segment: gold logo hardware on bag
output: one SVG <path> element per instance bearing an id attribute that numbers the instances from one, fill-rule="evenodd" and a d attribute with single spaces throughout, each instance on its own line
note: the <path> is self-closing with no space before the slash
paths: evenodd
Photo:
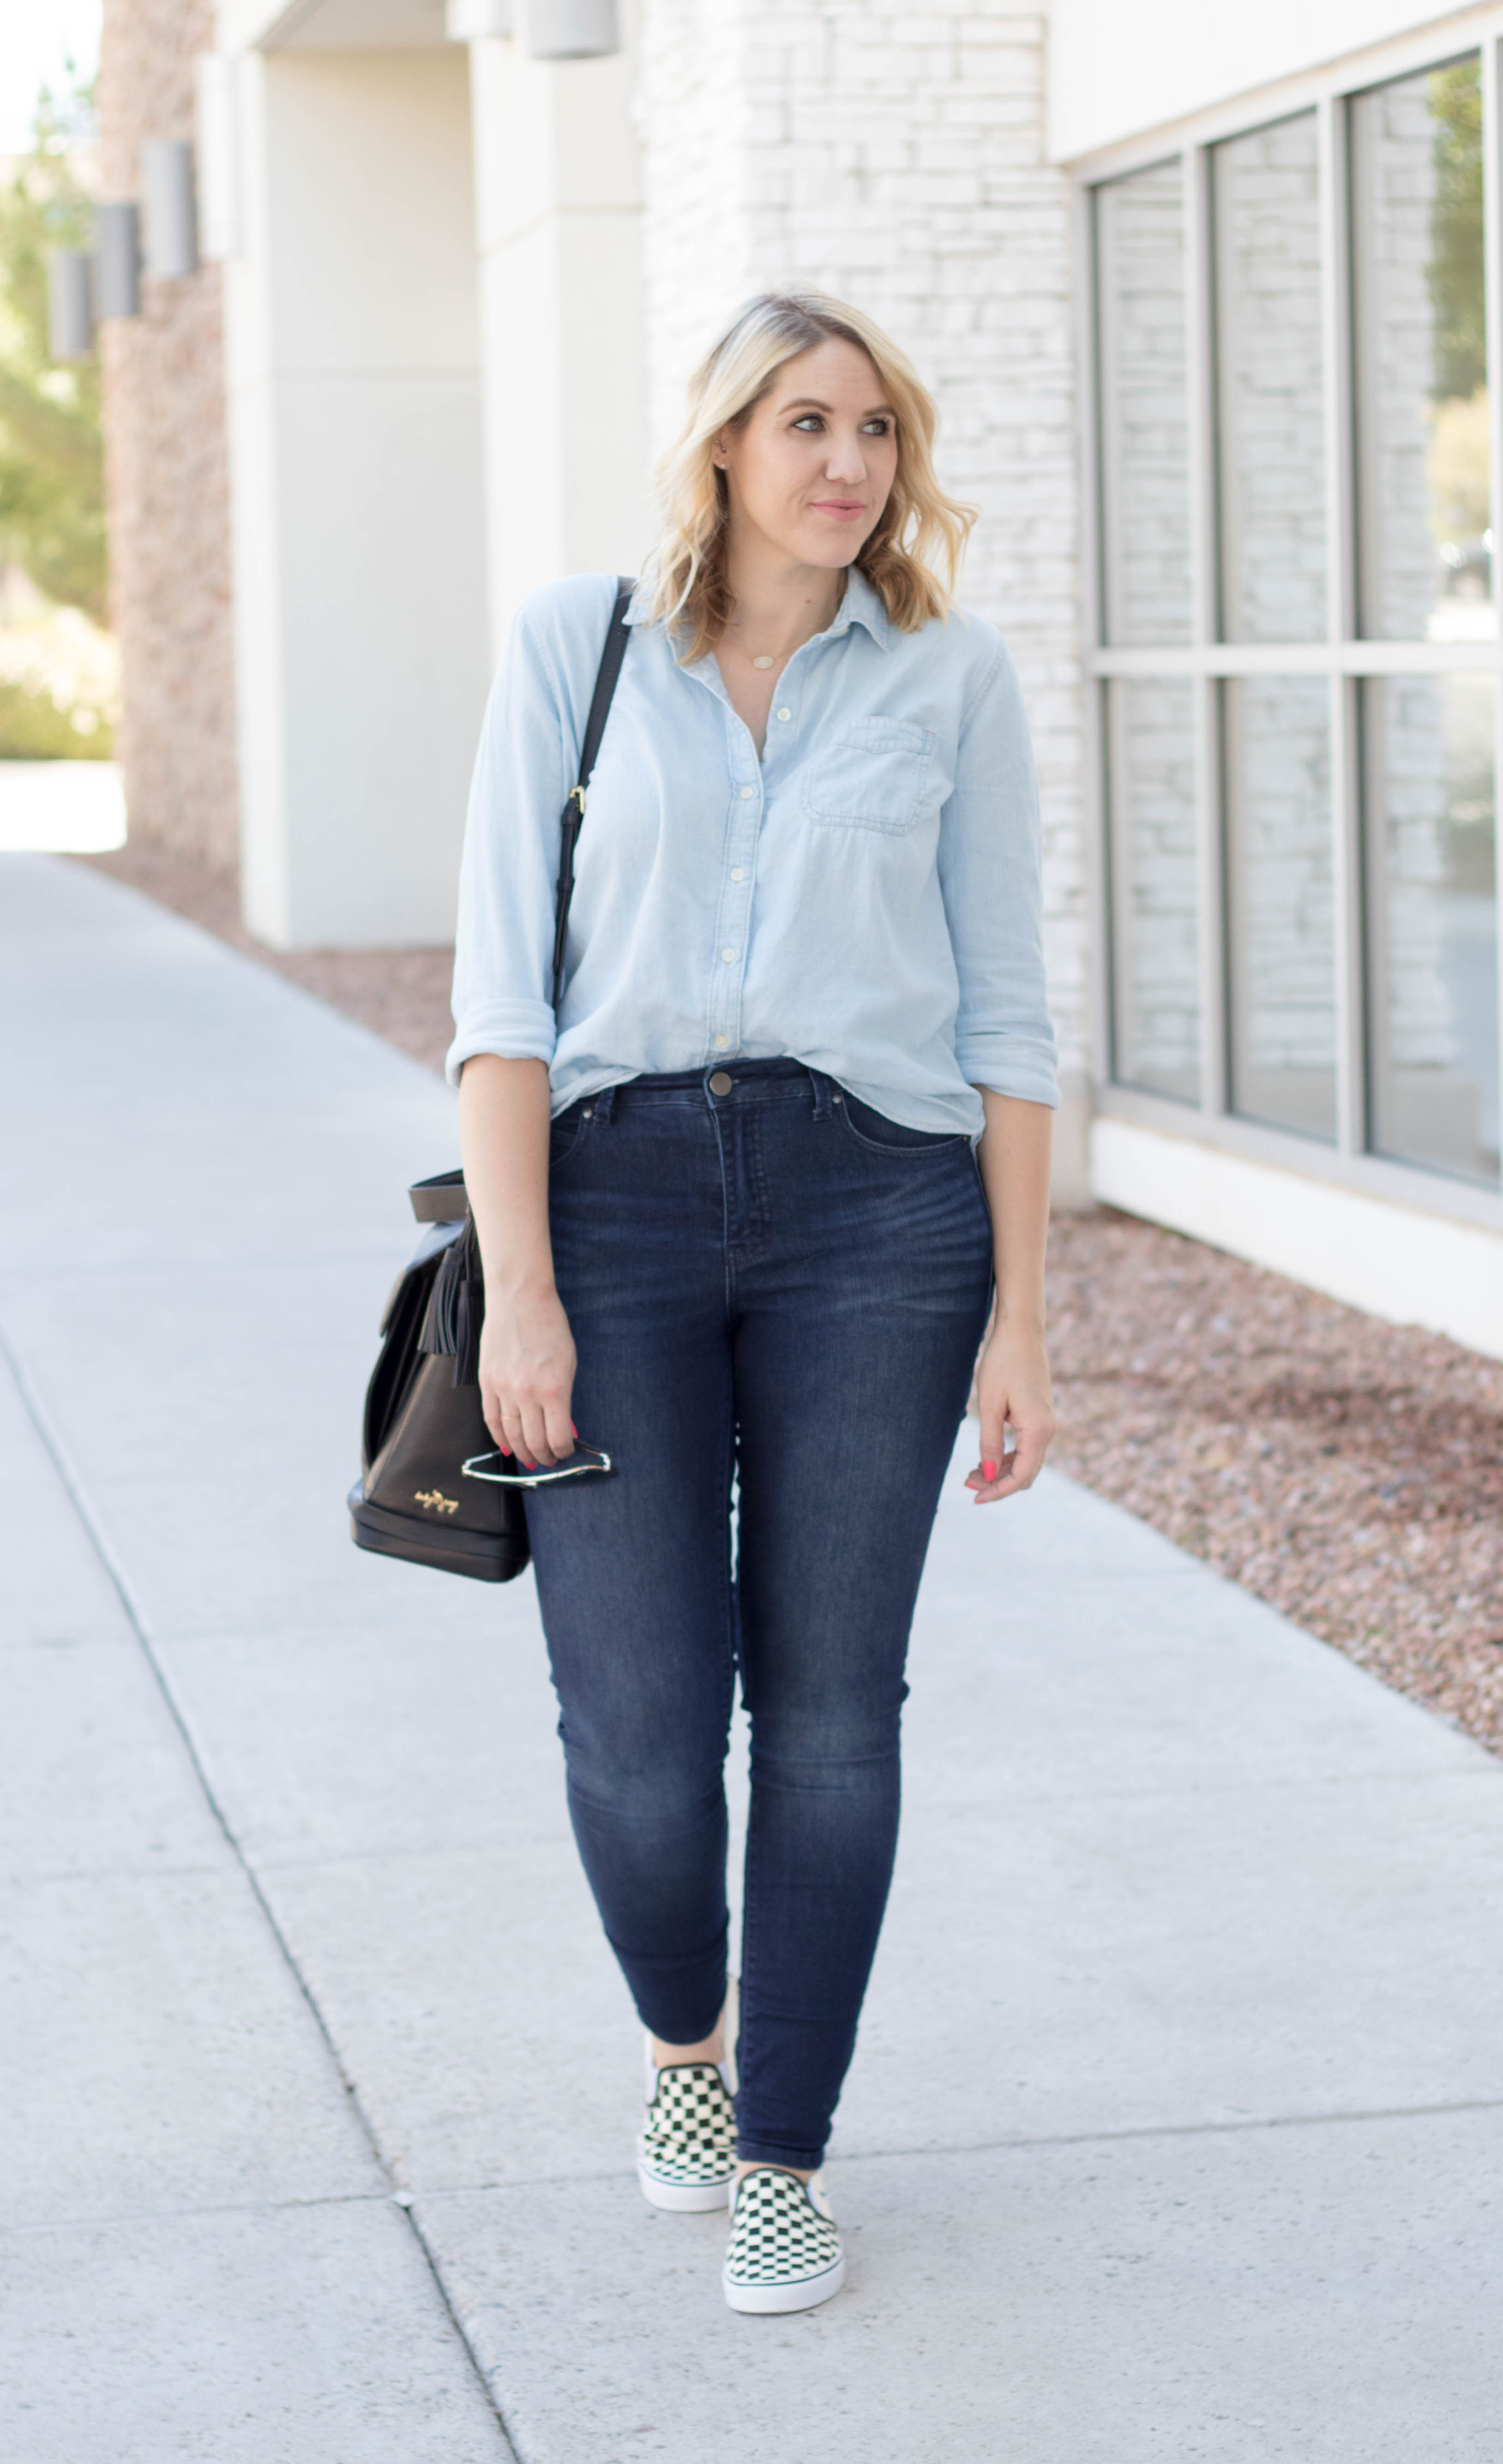
<path id="1" fill-rule="evenodd" d="M 421 1506 L 453 1514 L 457 1511 L 459 1500 L 447 1498 L 436 1488 L 431 1491 L 414 1491 L 414 1501 Z"/>

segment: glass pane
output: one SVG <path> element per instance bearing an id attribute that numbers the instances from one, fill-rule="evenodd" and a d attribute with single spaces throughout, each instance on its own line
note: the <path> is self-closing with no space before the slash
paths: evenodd
<path id="1" fill-rule="evenodd" d="M 1193 687 L 1184 678 L 1112 682 L 1107 688 L 1110 781 L 1115 1068 L 1117 1080 L 1193 1103 L 1199 1100 L 1200 981 L 1195 830 Z"/>
<path id="2" fill-rule="evenodd" d="M 1496 915 L 1494 897 L 1493 682 L 1487 673 L 1463 672 L 1370 680 L 1363 688 L 1371 953 L 1372 1136 L 1379 1152 L 1470 1179 L 1496 1181 L 1500 1165 Z"/>
<path id="3" fill-rule="evenodd" d="M 1485 323 L 1481 96 L 1478 59 L 1471 57 L 1372 91 L 1352 104 L 1353 238 L 1357 326 L 1356 394 L 1359 455 L 1360 626 L 1371 638 L 1446 640 L 1491 638 L 1496 627 L 1491 594 L 1490 468 Z"/>
<path id="4" fill-rule="evenodd" d="M 1229 682 L 1225 689 L 1232 1105 L 1242 1114 L 1329 1140 L 1336 1133 L 1336 1013 L 1333 826 L 1330 802 L 1329 688 L 1321 677 L 1257 677 Z"/>
<path id="5" fill-rule="evenodd" d="M 1217 415 L 1223 638 L 1234 641 L 1304 641 L 1324 637 L 1328 617 L 1323 433 L 1324 404 L 1317 130 L 1313 112 L 1217 145 L 1211 156 L 1216 287 Z"/>
<path id="6" fill-rule="evenodd" d="M 1106 639 L 1113 644 L 1183 644 L 1190 638 L 1188 397 L 1184 219 L 1182 171 L 1177 160 L 1098 187 L 1095 196 Z"/>

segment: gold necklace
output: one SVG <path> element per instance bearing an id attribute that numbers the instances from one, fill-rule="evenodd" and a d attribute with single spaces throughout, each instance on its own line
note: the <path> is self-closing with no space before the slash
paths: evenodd
<path id="1" fill-rule="evenodd" d="M 784 652 L 753 655 L 747 652 L 751 664 L 755 670 L 765 671 L 777 664 L 780 659 L 785 660 L 795 653 L 791 649 Z M 844 600 L 846 587 L 843 583 L 837 605 L 837 612 Z M 741 630 L 740 625 L 733 620 L 728 629 Z M 795 649 L 804 646 L 800 643 Z"/>

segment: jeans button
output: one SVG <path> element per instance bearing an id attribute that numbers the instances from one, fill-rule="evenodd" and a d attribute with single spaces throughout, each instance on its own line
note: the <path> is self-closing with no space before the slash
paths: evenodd
<path id="1" fill-rule="evenodd" d="M 729 1074 L 721 1069 L 712 1074 L 709 1080 L 710 1091 L 718 1097 L 722 1097 L 732 1092 L 733 1081 Z"/>

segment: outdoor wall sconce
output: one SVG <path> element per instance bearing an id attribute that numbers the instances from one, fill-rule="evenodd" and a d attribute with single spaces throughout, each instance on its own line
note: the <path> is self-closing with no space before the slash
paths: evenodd
<path id="1" fill-rule="evenodd" d="M 141 308 L 140 279 L 141 258 L 138 205 L 133 200 L 96 204 L 94 210 L 94 315 L 96 319 L 138 316 Z"/>
<path id="2" fill-rule="evenodd" d="M 142 148 L 142 174 L 145 272 L 154 279 L 178 279 L 195 272 L 199 259 L 193 149 L 187 141 L 150 140 Z"/>
<path id="3" fill-rule="evenodd" d="M 88 358 L 96 345 L 91 253 L 82 249 L 59 248 L 48 252 L 49 355 L 54 363 Z"/>
<path id="4" fill-rule="evenodd" d="M 143 251 L 142 212 L 133 199 L 95 204 L 93 250 L 54 249 L 48 258 L 50 352 L 55 362 L 81 359 L 93 351 L 97 325 L 108 319 L 139 316 L 143 269 L 153 280 L 176 280 L 193 273 L 199 264 L 193 150 L 185 141 L 147 141 L 142 158 L 145 238 Z"/>
<path id="5" fill-rule="evenodd" d="M 512 0 L 447 0 L 446 32 L 449 40 L 465 41 L 508 35 L 513 32 L 513 14 Z"/>
<path id="6" fill-rule="evenodd" d="M 619 49 L 617 0 L 447 0 L 446 30 L 450 40 L 468 41 L 510 34 L 516 31 L 519 7 L 527 52 L 536 58 L 564 59 L 608 55 Z"/>
<path id="7" fill-rule="evenodd" d="M 616 0 L 526 0 L 525 12 L 529 52 L 540 58 L 572 58 L 613 55 L 619 48 Z"/>

